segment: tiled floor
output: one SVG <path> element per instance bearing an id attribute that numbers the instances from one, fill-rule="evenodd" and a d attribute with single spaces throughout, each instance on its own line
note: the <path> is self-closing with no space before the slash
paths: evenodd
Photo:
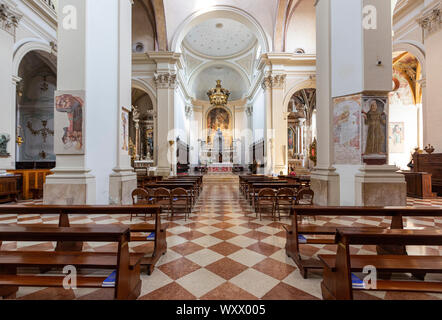
<path id="1" fill-rule="evenodd" d="M 177 220 L 170 222 L 168 232 L 168 253 L 161 258 L 152 276 L 142 275 L 143 284 L 140 299 L 170 299 L 175 300 L 212 299 L 263 299 L 267 300 L 312 299 L 321 299 L 321 273 L 312 273 L 310 278 L 306 280 L 302 278 L 294 263 L 285 254 L 285 234 L 281 225 L 290 221 L 285 219 L 281 223 L 268 220 L 261 221 L 256 219 L 246 201 L 240 196 L 236 180 L 215 180 L 205 184 L 204 190 L 189 221 Z M 112 289 L 95 289 L 68 291 L 61 289 L 21 288 L 17 294 L 17 299 L 106 299 L 112 297 Z M 331 217 L 308 221 L 320 225 L 330 222 L 340 225 L 359 226 L 370 226 L 389 225 L 389 219 L 352 217 L 337 219 Z M 410 294 L 377 292 L 368 294 L 360 292 L 355 297 L 359 299 L 442 299 L 442 295 L 430 294 Z M 117 216 L 96 215 L 71 218 L 77 224 L 101 224 L 130 223 L 128 216 Z M 56 223 L 59 217 L 34 215 L 18 216 L 0 216 L 0 223 L 8 224 L 21 223 Z M 2 250 L 53 250 L 54 243 L 4 243 Z M 304 256 L 312 256 L 323 253 L 333 253 L 335 248 L 331 246 L 302 245 L 301 249 Z M 442 227 L 442 219 L 408 219 L 406 227 Z M 87 243 L 83 249 L 93 251 L 105 251 L 112 250 L 113 246 L 97 243 Z M 442 206 L 442 198 L 432 201 L 410 200 L 409 205 Z M 441 255 L 442 248 L 429 247 L 427 248 L 410 248 L 413 253 L 423 252 Z M 363 246 L 354 248 L 356 253 L 375 254 L 374 247 Z M 140 252 L 146 244 L 141 243 L 131 248 Z M 431 279 L 442 279 L 435 276 Z"/>

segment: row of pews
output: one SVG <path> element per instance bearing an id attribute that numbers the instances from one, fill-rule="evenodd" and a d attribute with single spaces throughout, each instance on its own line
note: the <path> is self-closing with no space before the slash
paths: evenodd
<path id="1" fill-rule="evenodd" d="M 426 230 L 404 230 L 404 217 L 442 217 L 442 209 L 438 208 L 412 207 L 333 207 L 293 206 L 292 211 L 292 225 L 286 229 L 287 234 L 286 251 L 288 256 L 292 258 L 298 267 L 303 277 L 307 279 L 309 270 L 318 269 L 323 270 L 323 281 L 321 286 L 324 299 L 353 300 L 353 291 L 358 289 L 388 291 L 404 291 L 442 293 L 442 282 L 423 282 L 426 274 L 442 274 L 442 256 L 436 255 L 413 256 L 407 254 L 407 246 L 442 246 L 442 231 L 438 228 Z M 360 227 L 347 227 L 328 225 L 305 224 L 302 218 L 306 217 L 331 216 L 339 218 L 354 217 L 391 217 L 391 224 L 388 228 Z M 306 244 L 316 244 L 337 245 L 337 253 L 333 255 L 319 255 L 317 259 L 302 259 L 299 247 Z M 355 273 L 364 271 L 367 267 L 374 267 L 377 273 L 376 286 L 363 286 L 356 289 L 352 280 Z M 352 246 L 365 246 L 368 245 L 376 246 L 378 255 L 366 255 L 352 254 Z M 415 278 L 411 281 L 395 281 L 390 279 L 391 273 L 411 273 Z"/>
<path id="2" fill-rule="evenodd" d="M 19 225 L 0 225 L 0 249 L 3 242 L 9 241 L 24 242 L 57 242 L 55 251 L 0 251 L 0 297 L 8 299 L 14 298 L 20 287 L 65 287 L 65 276 L 60 272 L 67 266 L 74 267 L 77 272 L 76 287 L 81 288 L 114 288 L 114 298 L 119 300 L 134 299 L 139 297 L 141 290 L 140 272 L 145 268 L 150 275 L 159 258 L 167 251 L 166 231 L 168 225 L 161 222 L 161 207 L 157 205 L 111 206 L 57 206 L 35 205 L 16 205 L 12 206 L 0 206 L 0 215 L 55 215 L 59 215 L 59 223 L 52 225 L 45 224 Z M 77 216 L 90 215 L 94 214 L 119 215 L 136 214 L 149 214 L 153 216 L 151 223 L 135 224 L 129 226 L 119 225 L 98 226 L 94 225 L 71 225 L 70 219 Z M 87 252 L 83 250 L 83 242 L 94 242 L 117 243 L 117 252 Z M 151 243 L 150 249 L 143 248 L 143 252 L 130 252 L 129 243 L 141 241 Z M 105 276 L 94 276 L 82 275 L 81 270 L 97 269 L 104 272 Z M 53 275 L 53 270 L 61 275 Z"/>
<path id="3" fill-rule="evenodd" d="M 240 191 L 261 219 L 266 214 L 274 219 L 281 219 L 281 212 L 285 211 L 289 214 L 291 208 L 296 205 L 305 204 L 313 204 L 314 194 L 310 187 L 310 183 L 309 179 L 296 177 L 290 177 L 286 176 L 276 177 L 257 175 L 250 175 L 246 176 L 239 176 L 240 184 Z"/>
<path id="4" fill-rule="evenodd" d="M 201 193 L 203 188 L 203 176 L 180 176 L 178 177 L 172 177 L 155 181 L 151 180 L 138 185 L 138 189 L 132 193 L 133 203 L 154 204 L 160 205 L 163 213 L 167 213 L 172 217 L 176 216 L 177 213 L 184 213 L 185 220 L 189 216 Z"/>

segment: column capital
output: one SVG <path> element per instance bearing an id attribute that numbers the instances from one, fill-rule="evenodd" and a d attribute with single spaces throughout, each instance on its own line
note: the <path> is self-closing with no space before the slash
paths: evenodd
<path id="1" fill-rule="evenodd" d="M 164 73 L 158 74 L 157 72 L 154 76 L 154 81 L 158 89 L 175 89 L 177 84 L 177 75 L 172 73 Z"/>
<path id="2" fill-rule="evenodd" d="M 264 90 L 269 89 L 280 89 L 284 88 L 285 83 L 286 79 L 286 75 L 284 74 L 278 74 L 274 75 L 269 75 L 263 78 L 262 86 Z"/>
<path id="3" fill-rule="evenodd" d="M 422 88 L 426 88 L 427 84 L 427 79 L 425 78 L 423 78 L 417 81 L 420 85 Z"/>
<path id="4" fill-rule="evenodd" d="M 436 5 L 425 11 L 417 21 L 423 30 L 426 37 L 440 29 L 442 24 L 441 11 L 441 3 L 437 1 Z"/>
<path id="5" fill-rule="evenodd" d="M 15 35 L 16 29 L 22 17 L 22 14 L 21 14 L 14 8 L 0 0 L 0 29 L 5 31 L 15 37 Z"/>
<path id="6" fill-rule="evenodd" d="M 185 114 L 187 119 L 190 119 L 192 116 L 194 111 L 193 110 L 193 105 L 191 104 L 187 104 L 185 107 Z"/>
<path id="7" fill-rule="evenodd" d="M 247 116 L 250 117 L 254 116 L 253 115 L 254 110 L 253 105 L 254 104 L 248 104 L 246 107 L 245 111 Z"/>

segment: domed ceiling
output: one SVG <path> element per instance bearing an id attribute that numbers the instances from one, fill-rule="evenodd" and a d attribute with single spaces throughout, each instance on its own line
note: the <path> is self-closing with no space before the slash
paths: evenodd
<path id="1" fill-rule="evenodd" d="M 242 52 L 252 47 L 257 40 L 252 31 L 247 27 L 241 23 L 233 20 L 222 18 L 208 20 L 194 27 L 187 35 L 184 40 L 185 46 L 197 53 L 207 56 L 219 58 L 231 56 Z"/>
<path id="2" fill-rule="evenodd" d="M 213 65 L 205 69 L 198 74 L 193 81 L 193 91 L 197 99 L 202 100 L 209 100 L 207 94 L 208 91 L 216 86 L 216 80 L 222 80 L 222 86 L 231 92 L 230 101 L 241 99 L 248 89 L 248 82 L 235 70 L 225 65 L 219 64 L 221 65 Z"/>

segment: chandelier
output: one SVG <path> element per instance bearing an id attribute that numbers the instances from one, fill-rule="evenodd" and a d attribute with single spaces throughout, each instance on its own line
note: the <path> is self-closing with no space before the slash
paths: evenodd
<path id="1" fill-rule="evenodd" d="M 230 91 L 226 89 L 222 88 L 221 81 L 222 80 L 217 80 L 217 84 L 216 88 L 214 88 L 208 91 L 207 95 L 209 96 L 210 102 L 212 105 L 217 106 L 223 106 L 227 104 L 230 95 Z"/>

